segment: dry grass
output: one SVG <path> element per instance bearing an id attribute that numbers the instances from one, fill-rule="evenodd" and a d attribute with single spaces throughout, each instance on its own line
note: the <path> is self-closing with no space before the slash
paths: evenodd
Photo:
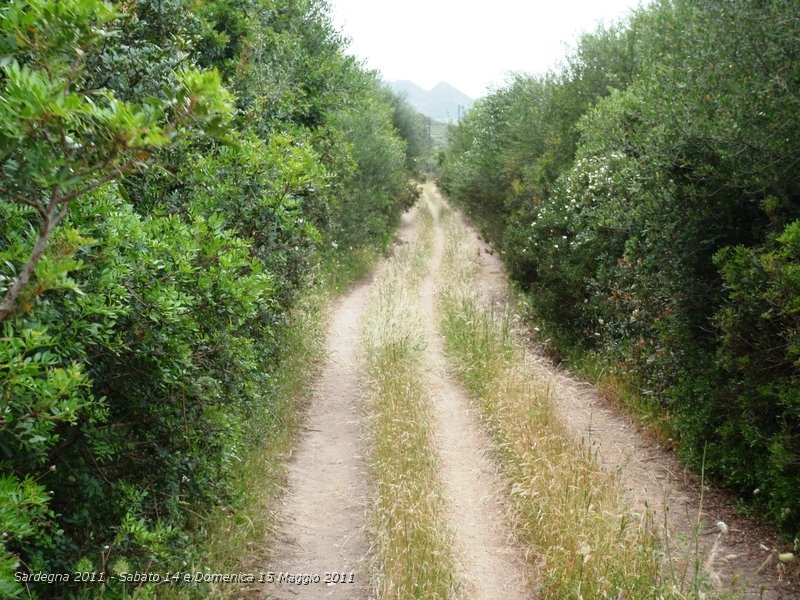
<path id="1" fill-rule="evenodd" d="M 420 281 L 424 276 L 431 240 L 431 215 L 424 206 L 417 211 L 418 235 L 398 251 L 378 276 L 370 298 L 364 325 L 364 336 L 368 376 L 368 388 L 373 411 L 370 430 L 371 464 L 376 490 L 371 524 L 374 542 L 372 571 L 376 596 L 385 600 L 438 599 L 451 598 L 455 592 L 454 564 L 451 547 L 452 538 L 444 518 L 444 501 L 438 480 L 439 465 L 428 425 L 431 421 L 431 400 L 426 383 L 426 371 L 422 361 L 424 346 L 424 327 L 417 304 Z"/>
<path id="2" fill-rule="evenodd" d="M 701 576 L 678 578 L 667 559 L 650 514 L 636 515 L 626 507 L 618 475 L 603 469 L 590 446 L 573 438 L 556 415 L 550 390 L 536 378 L 523 341 L 513 330 L 514 315 L 485 306 L 475 291 L 477 274 L 476 253 L 465 228 L 455 219 L 450 219 L 442 272 L 447 276 L 438 294 L 447 349 L 459 377 L 476 401 L 492 436 L 494 448 L 506 480 L 518 535 L 529 546 L 529 556 L 536 569 L 540 598 L 626 598 L 710 598 Z"/>

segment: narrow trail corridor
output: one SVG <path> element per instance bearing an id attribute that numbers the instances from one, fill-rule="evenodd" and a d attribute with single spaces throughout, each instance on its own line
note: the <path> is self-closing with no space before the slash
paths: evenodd
<path id="1" fill-rule="evenodd" d="M 444 221 L 456 220 L 465 231 L 464 249 L 472 255 L 476 272 L 476 290 L 485 302 L 506 311 L 508 292 L 501 262 L 457 211 L 450 210 L 432 184 L 425 185 L 421 201 L 404 216 L 397 247 L 369 279 L 363 281 L 341 299 L 332 315 L 327 344 L 328 361 L 320 375 L 296 452 L 290 461 L 286 494 L 282 504 L 270 568 L 277 580 L 266 587 L 267 599 L 321 598 L 367 600 L 376 596 L 371 558 L 376 543 L 370 539 L 370 515 L 374 495 L 369 453 L 370 402 L 364 390 L 365 359 L 359 333 L 376 285 L 399 249 L 420 234 L 422 214 L 427 211 L 429 242 L 425 245 L 424 270 L 408 301 L 422 326 L 422 362 L 430 399 L 429 431 L 445 508 L 442 517 L 451 538 L 455 569 L 453 597 L 474 600 L 519 600 L 536 597 L 537 549 L 524 546 L 513 524 L 508 483 L 501 473 L 487 426 L 470 396 L 452 374 L 439 324 L 438 288 L 449 275 L 441 265 L 446 242 Z M 685 475 L 672 455 L 647 439 L 612 407 L 601 402 L 596 389 L 557 369 L 533 351 L 527 359 L 529 373 L 552 393 L 557 416 L 576 439 L 588 444 L 606 470 L 618 473 L 626 502 L 635 514 L 649 510 L 665 525 L 675 549 L 694 538 L 700 551 L 697 559 L 715 585 L 724 587 L 732 581 L 750 581 L 747 597 L 790 598 L 773 575 L 760 567 L 774 541 L 741 531 L 749 526 L 715 495 L 709 493 L 701 508 L 696 479 Z M 724 538 L 714 525 L 725 520 L 732 533 Z M 312 582 L 301 585 L 287 574 L 312 576 Z"/>

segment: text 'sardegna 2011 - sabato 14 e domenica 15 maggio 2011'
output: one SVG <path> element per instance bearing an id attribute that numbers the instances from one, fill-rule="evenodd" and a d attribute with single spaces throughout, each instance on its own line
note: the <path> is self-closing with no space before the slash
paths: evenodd
<path id="1" fill-rule="evenodd" d="M 330 585 L 355 583 L 355 572 L 326 572 L 322 574 L 280 572 L 230 573 L 167 571 L 162 573 L 154 572 L 121 572 L 112 574 L 100 571 L 76 572 L 71 573 L 15 572 L 15 579 L 19 582 L 64 583 L 72 582 L 105 584 L 114 581 L 125 583 L 185 584 L 198 583 L 234 583 L 289 584 L 300 585 L 323 584 Z"/>

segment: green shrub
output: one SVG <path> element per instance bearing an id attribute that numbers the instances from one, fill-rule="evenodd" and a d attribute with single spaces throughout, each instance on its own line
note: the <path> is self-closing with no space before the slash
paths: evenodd
<path id="1" fill-rule="evenodd" d="M 800 512 L 796 504 L 796 483 L 800 477 L 800 444 L 800 343 L 800 221 L 795 221 L 771 242 L 760 248 L 735 247 L 719 252 L 716 257 L 725 281 L 726 299 L 716 318 L 721 337 L 718 355 L 726 374 L 728 394 L 734 401 L 718 406 L 722 417 L 717 433 L 720 438 L 720 454 L 716 460 L 727 481 L 745 496 L 765 506 L 773 518 L 788 531 L 800 532 Z M 754 465 L 748 469 L 741 468 L 744 463 Z"/>
<path id="2" fill-rule="evenodd" d="M 0 596 L 22 595 L 14 570 L 69 573 L 75 570 L 173 570 L 202 561 L 206 520 L 216 504 L 237 505 L 239 483 L 233 477 L 244 450 L 286 430 L 285 407 L 276 405 L 273 377 L 285 355 L 285 340 L 298 327 L 288 321 L 300 287 L 319 284 L 320 262 L 336 263 L 335 248 L 341 244 L 362 246 L 365 256 L 386 243 L 401 209 L 409 202 L 406 144 L 392 123 L 392 104 L 375 77 L 346 56 L 321 1 L 221 0 L 210 3 L 143 0 L 114 4 L 93 0 L 14 0 L 0 7 L 0 416 L 0 527 L 6 532 L 0 557 Z M 48 597 L 87 596 L 124 597 L 130 590 L 115 582 L 106 586 L 32 584 L 30 589 Z"/>
<path id="3" fill-rule="evenodd" d="M 627 382 L 639 386 L 644 401 L 669 419 L 682 457 L 699 468 L 705 455 L 706 472 L 739 492 L 744 500 L 762 504 L 787 534 L 797 533 L 797 514 L 787 499 L 800 481 L 795 408 L 797 391 L 792 314 L 796 256 L 790 252 L 793 224 L 800 216 L 796 169 L 800 121 L 797 105 L 800 60 L 796 42 L 800 25 L 787 3 L 716 0 L 693 1 L 660 1 L 636 12 L 625 24 L 585 36 L 560 72 L 539 78 L 517 77 L 511 84 L 479 102 L 455 130 L 444 166 L 443 184 L 500 247 L 512 275 L 529 294 L 533 310 L 563 356 L 589 352 Z"/>

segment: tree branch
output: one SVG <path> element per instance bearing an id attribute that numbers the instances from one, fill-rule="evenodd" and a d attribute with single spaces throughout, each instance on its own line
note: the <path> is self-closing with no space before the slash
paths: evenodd
<path id="1" fill-rule="evenodd" d="M 14 282 L 8 289 L 0 305 L 0 322 L 6 319 L 15 309 L 17 300 L 21 292 L 27 284 L 36 266 L 41 259 L 48 245 L 50 235 L 55 227 L 61 222 L 68 212 L 68 202 L 93 191 L 117 178 L 135 164 L 135 159 L 131 158 L 90 184 L 62 196 L 57 186 L 53 186 L 49 203 L 45 207 L 37 201 L 22 197 L 16 197 L 17 201 L 35 208 L 43 218 L 36 241 L 27 261 Z"/>
<path id="2" fill-rule="evenodd" d="M 91 184 L 67 194 L 60 199 L 59 203 L 64 204 L 76 198 L 91 192 L 121 176 L 133 166 L 137 162 L 133 157 L 121 165 L 113 168 L 114 169 Z"/>
<path id="3" fill-rule="evenodd" d="M 49 238 L 55 223 L 53 218 L 58 203 L 52 200 L 46 209 L 36 242 L 30 254 L 28 259 L 12 285 L 7 291 L 0 305 L 0 321 L 3 321 L 14 310 L 16 303 L 18 297 L 24 287 L 28 282 L 35 268 L 47 247 Z"/>
<path id="4" fill-rule="evenodd" d="M 47 217 L 46 211 L 44 207 L 39 201 L 35 200 L 22 196 L 16 196 L 15 199 L 18 202 L 25 205 L 33 207 L 39 213 L 44 221 Z"/>

